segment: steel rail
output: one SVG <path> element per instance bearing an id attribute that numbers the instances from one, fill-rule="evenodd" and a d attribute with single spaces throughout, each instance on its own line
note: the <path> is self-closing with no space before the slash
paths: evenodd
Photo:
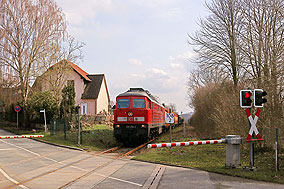
<path id="1" fill-rule="evenodd" d="M 77 182 L 81 179 L 88 176 L 92 174 L 96 171 L 104 167 L 105 167 L 113 162 L 118 159 L 122 158 L 126 156 L 128 156 L 138 150 L 142 148 L 148 144 L 152 142 L 158 138 L 155 138 L 139 146 L 128 152 L 121 155 L 118 155 L 114 158 L 116 159 L 113 159 L 93 169 L 82 175 L 71 181 L 60 187 L 58 188 L 60 189 L 68 187 Z"/>

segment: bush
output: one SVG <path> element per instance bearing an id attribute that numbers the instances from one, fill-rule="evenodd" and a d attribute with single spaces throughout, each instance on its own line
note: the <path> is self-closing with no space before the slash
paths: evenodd
<path id="1" fill-rule="evenodd" d="M 198 88 L 193 92 L 195 92 L 192 98 L 192 104 L 195 110 L 194 114 L 193 115 L 190 120 L 190 124 L 195 128 L 195 131 L 200 138 L 211 138 L 215 136 L 216 136 L 216 125 L 212 118 L 212 113 L 214 113 L 216 104 L 218 100 L 217 97 L 218 97 L 215 84 L 209 84 L 209 85 L 202 87 Z"/>
<path id="2" fill-rule="evenodd" d="M 42 92 L 35 92 L 28 101 L 28 109 L 30 117 L 31 122 L 42 123 L 44 122 L 43 113 L 40 113 L 40 110 L 45 109 L 46 115 L 47 123 L 49 123 L 51 119 L 56 119 L 58 118 L 59 110 L 59 104 L 56 99 L 52 94 L 50 91 L 46 91 Z"/>
<path id="3" fill-rule="evenodd" d="M 244 110 L 240 108 L 239 103 L 239 88 L 234 87 L 233 83 L 227 82 L 222 83 L 211 83 L 196 89 L 192 98 L 192 104 L 195 109 L 195 111 L 190 121 L 200 138 L 210 138 L 223 137 L 226 135 L 231 134 L 244 135 L 248 130 L 248 122 Z"/>
<path id="4" fill-rule="evenodd" d="M 221 83 L 211 83 L 196 89 L 192 97 L 192 104 L 195 110 L 190 122 L 193 127 L 200 138 L 218 138 L 233 134 L 242 136 L 243 137 L 247 137 L 250 128 L 245 109 L 240 107 L 240 89 L 246 89 L 243 83 L 236 87 L 230 82 L 225 82 Z M 266 139 L 261 145 L 267 145 L 271 146 L 271 142 L 275 141 L 274 137 L 269 135 L 265 131 L 269 130 L 274 133 L 276 128 L 279 128 L 281 133 L 284 129 L 283 107 L 281 110 L 281 104 L 273 104 L 273 100 L 269 100 L 261 110 L 261 113 L 257 122 L 257 127 L 262 137 Z M 256 108 L 251 108 L 251 114 L 255 117 Z"/>

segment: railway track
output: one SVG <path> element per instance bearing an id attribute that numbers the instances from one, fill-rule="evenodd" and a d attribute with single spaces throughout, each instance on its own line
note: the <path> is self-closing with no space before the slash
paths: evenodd
<path id="1" fill-rule="evenodd" d="M 55 172 L 63 169 L 69 167 L 75 167 L 74 165 L 78 163 L 89 159 L 93 157 L 99 156 L 112 153 L 117 151 L 122 147 L 120 146 L 116 146 L 116 147 L 106 150 L 102 152 L 96 153 L 92 155 L 78 160 L 68 164 L 65 164 L 61 162 L 56 162 L 64 165 L 60 167 L 46 172 L 38 175 L 31 178 L 17 183 L 8 187 L 9 189 L 18 187 L 28 183 L 35 180 L 51 174 Z M 110 164 L 116 160 L 130 155 L 147 145 L 149 143 L 153 142 L 156 138 L 153 139 L 135 148 L 130 150 L 125 153 L 119 153 L 114 156 L 111 160 L 106 162 L 99 166 L 89 171 L 65 184 L 58 188 L 66 188 L 77 182 L 83 178 L 88 176 L 92 174 L 98 170 L 103 168 Z"/>
<path id="2" fill-rule="evenodd" d="M 157 138 L 155 138 L 151 140 L 131 150 L 126 153 L 117 155 L 116 158 L 113 159 L 103 164 L 98 167 L 95 168 L 79 177 L 75 179 L 60 187 L 60 189 L 66 188 L 77 182 L 81 179 L 90 175 L 96 171 L 104 167 L 105 167 L 116 160 L 122 158 L 126 156 L 128 156 L 140 149 L 147 145 L 148 144 L 154 141 Z"/>

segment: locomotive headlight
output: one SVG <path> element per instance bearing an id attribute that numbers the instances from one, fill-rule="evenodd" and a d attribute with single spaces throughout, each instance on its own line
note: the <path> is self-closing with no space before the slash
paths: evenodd
<path id="1" fill-rule="evenodd" d="M 141 125 L 141 128 L 144 128 L 145 126 L 146 125 Z"/>
<path id="2" fill-rule="evenodd" d="M 119 125 L 114 126 L 117 128 L 118 128 L 121 126 Z"/>

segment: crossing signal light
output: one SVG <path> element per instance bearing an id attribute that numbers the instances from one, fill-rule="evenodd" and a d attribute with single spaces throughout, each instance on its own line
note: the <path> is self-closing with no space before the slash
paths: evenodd
<path id="1" fill-rule="evenodd" d="M 267 99 L 262 97 L 267 95 L 266 91 L 264 91 L 261 89 L 254 89 L 254 106 L 257 107 L 263 107 L 263 104 L 267 102 Z"/>
<path id="2" fill-rule="evenodd" d="M 241 90 L 240 93 L 240 106 L 243 108 L 251 108 L 252 106 L 252 91 L 250 90 Z"/>

